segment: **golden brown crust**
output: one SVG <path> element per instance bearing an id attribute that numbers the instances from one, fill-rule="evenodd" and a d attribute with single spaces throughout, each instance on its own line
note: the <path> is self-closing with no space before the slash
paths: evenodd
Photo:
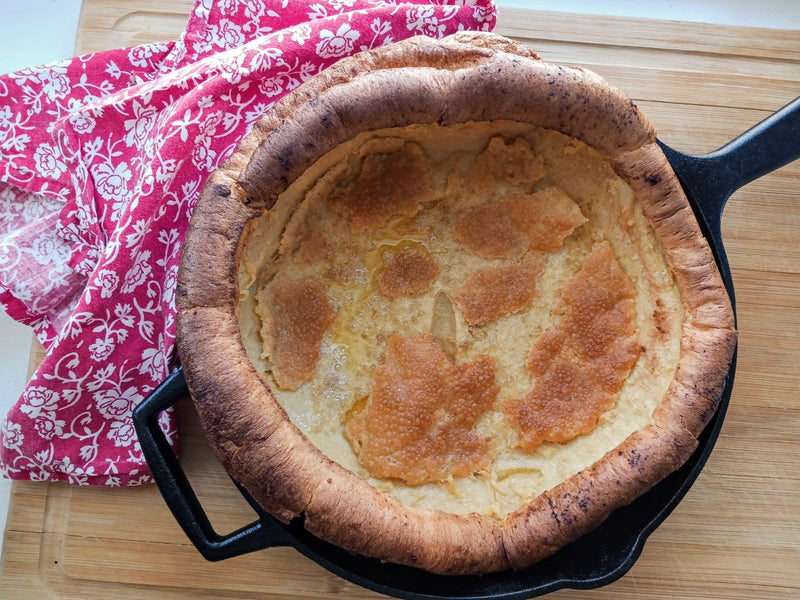
<path id="1" fill-rule="evenodd" d="M 194 212 L 182 259 L 178 297 L 178 349 L 205 434 L 226 469 L 269 511 L 284 522 L 302 513 L 308 531 L 351 551 L 444 574 L 489 572 L 529 566 L 594 528 L 616 508 L 628 503 L 684 463 L 697 445 L 696 438 L 715 411 L 736 341 L 733 313 L 712 256 L 671 169 L 655 143 L 655 129 L 626 96 L 587 70 L 547 64 L 526 48 L 497 36 L 468 32 L 440 41 L 416 38 L 340 61 L 279 102 L 256 126 L 229 161 L 210 177 Z M 602 459 L 500 521 L 474 514 L 463 516 L 405 507 L 324 456 L 292 423 L 250 361 L 242 344 L 236 316 L 238 296 L 236 271 L 241 234 L 249 218 L 274 205 L 279 193 L 317 158 L 361 131 L 420 123 L 451 124 L 494 119 L 522 121 L 561 131 L 588 144 L 607 158 L 638 195 L 662 245 L 681 292 L 686 311 L 678 372 L 650 425 L 634 433 Z"/>
<path id="2" fill-rule="evenodd" d="M 492 190 L 498 183 L 520 187 L 541 179 L 546 173 L 543 157 L 534 154 L 529 145 L 519 138 L 510 143 L 506 141 L 499 135 L 490 140 L 489 146 L 477 157 L 467 176 L 467 180 L 472 188 L 477 191 Z"/>
<path id="3" fill-rule="evenodd" d="M 538 497 L 528 505 L 511 514 L 504 522 L 504 546 L 509 553 L 509 559 L 513 568 L 521 568 L 540 560 L 595 528 L 616 508 L 628 504 L 683 464 L 691 455 L 697 445 L 697 439 L 683 431 L 674 433 L 651 425 L 632 434 L 620 445 L 591 466 Z"/>
<path id="4" fill-rule="evenodd" d="M 307 82 L 299 91 L 284 98 L 255 127 L 249 146 L 259 143 L 239 180 L 254 207 L 272 207 L 277 193 L 327 151 L 351 138 L 354 132 L 433 122 L 443 125 L 493 119 L 530 122 L 571 135 L 610 157 L 655 141 L 655 129 L 630 100 L 591 71 L 574 67 L 566 67 L 493 50 L 489 36 L 470 35 L 466 39 L 484 38 L 485 46 L 458 42 L 460 33 L 440 43 L 422 36 L 342 60 Z M 518 91 L 525 89 L 531 93 L 523 98 Z"/>
<path id="5" fill-rule="evenodd" d="M 697 437 L 715 413 L 724 385 L 737 340 L 733 311 L 711 251 L 701 232 L 686 198 L 666 158 L 656 144 L 647 144 L 636 150 L 620 154 L 613 163 L 618 173 L 626 179 L 633 190 L 643 200 L 642 205 L 661 243 L 679 288 L 685 309 L 680 358 L 675 378 L 664 399 L 654 413 L 654 423 L 671 430 L 683 429 Z"/>

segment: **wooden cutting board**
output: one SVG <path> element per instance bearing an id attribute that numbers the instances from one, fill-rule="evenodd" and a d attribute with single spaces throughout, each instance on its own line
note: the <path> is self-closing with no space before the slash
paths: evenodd
<path id="1" fill-rule="evenodd" d="M 625 577 L 602 589 L 590 591 L 562 590 L 551 595 L 555 599 L 748 599 L 753 598 L 794 599 L 800 596 L 800 370 L 800 161 L 746 186 L 729 200 L 722 226 L 737 291 L 740 338 L 739 364 L 730 408 L 714 453 L 688 496 L 649 540 L 639 561 Z M 271 549 L 213 564 L 203 560 L 175 523 L 154 486 L 131 489 L 87 489 L 58 484 L 16 482 L 13 486 L 0 574 L 0 598 L 60 599 L 343 598 L 381 598 L 333 575 L 289 548 Z M 587 66 L 605 76 L 632 96 L 659 129 L 661 139 L 678 149 L 698 153 L 713 150 L 800 94 L 800 32 L 509 10 L 503 10 L 496 31 L 528 43 L 547 60 Z M 178 36 L 192 7 L 192 0 L 84 0 L 76 53 L 170 39 Z M 204 444 L 189 403 L 179 404 L 184 448 L 182 461 L 218 532 L 227 532 L 251 521 L 254 516 Z"/>

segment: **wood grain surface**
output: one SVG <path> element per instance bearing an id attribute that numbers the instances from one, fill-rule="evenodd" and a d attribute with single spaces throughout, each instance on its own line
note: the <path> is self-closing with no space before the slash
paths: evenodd
<path id="1" fill-rule="evenodd" d="M 736 287 L 740 337 L 739 361 L 731 403 L 717 446 L 690 493 L 647 543 L 641 557 L 628 574 L 611 585 L 592 591 L 562 590 L 547 596 L 555 599 L 795 599 L 800 597 L 800 331 L 800 162 L 796 162 L 746 186 L 731 197 L 724 214 L 723 233 Z M 87 489 L 58 484 L 17 482 L 13 484 L 0 576 L 0 599 L 154 599 L 382 598 L 331 574 L 290 548 L 275 548 L 213 564 L 203 560 L 173 520 L 154 485 L 131 489 Z M 698 154 L 715 149 L 800 95 L 800 32 L 512 10 L 503 10 L 496 31 L 530 44 L 545 60 L 586 66 L 600 73 L 630 95 L 658 127 L 660 139 L 677 149 Z M 178 37 L 193 6 L 193 0 L 84 0 L 76 54 Z M 178 404 L 184 448 L 182 462 L 217 531 L 228 532 L 253 520 L 253 514 L 206 447 L 188 400 Z"/>

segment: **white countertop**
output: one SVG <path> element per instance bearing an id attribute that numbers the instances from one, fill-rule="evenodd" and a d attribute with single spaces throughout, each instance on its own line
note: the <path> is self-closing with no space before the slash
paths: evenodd
<path id="1" fill-rule="evenodd" d="M 72 56 L 81 0 L 1 0 L 4 16 L 0 23 L 0 74 Z M 768 0 L 758 3 L 747 0 L 682 0 L 643 2 L 639 0 L 562 0 L 557 4 L 558 11 L 665 19 L 800 30 L 800 2 L 796 0 Z M 25 386 L 31 336 L 30 329 L 14 322 L 0 310 L 0 414 L 4 415 L 15 402 Z M 498 7 L 528 8 L 546 10 L 553 7 L 553 3 L 545 0 L 495 0 Z M 0 479 L 0 532 L 4 531 L 11 482 Z"/>

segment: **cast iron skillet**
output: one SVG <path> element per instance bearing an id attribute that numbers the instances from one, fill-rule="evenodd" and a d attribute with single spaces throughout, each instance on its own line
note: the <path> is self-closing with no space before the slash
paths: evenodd
<path id="1" fill-rule="evenodd" d="M 636 561 L 648 536 L 672 511 L 698 476 L 716 441 L 731 394 L 736 360 L 734 353 L 720 407 L 700 437 L 698 447 L 688 463 L 631 504 L 615 511 L 600 527 L 545 560 L 517 573 L 510 571 L 482 576 L 441 576 L 356 555 L 314 537 L 303 528 L 301 517 L 285 525 L 269 515 L 240 488 L 258 516 L 252 524 L 223 536 L 215 532 L 158 424 L 159 414 L 189 393 L 180 368 L 134 410 L 134 421 L 143 451 L 159 488 L 173 514 L 204 558 L 215 561 L 274 546 L 291 546 L 334 573 L 365 588 L 404 599 L 480 599 L 509 600 L 535 597 L 562 588 L 594 588 L 610 583 L 625 574 Z M 728 197 L 741 186 L 800 157 L 800 97 L 791 103 L 717 151 L 699 156 L 683 154 L 659 142 L 680 180 L 713 252 L 732 302 L 734 298 L 733 283 L 721 235 L 721 215 Z"/>

